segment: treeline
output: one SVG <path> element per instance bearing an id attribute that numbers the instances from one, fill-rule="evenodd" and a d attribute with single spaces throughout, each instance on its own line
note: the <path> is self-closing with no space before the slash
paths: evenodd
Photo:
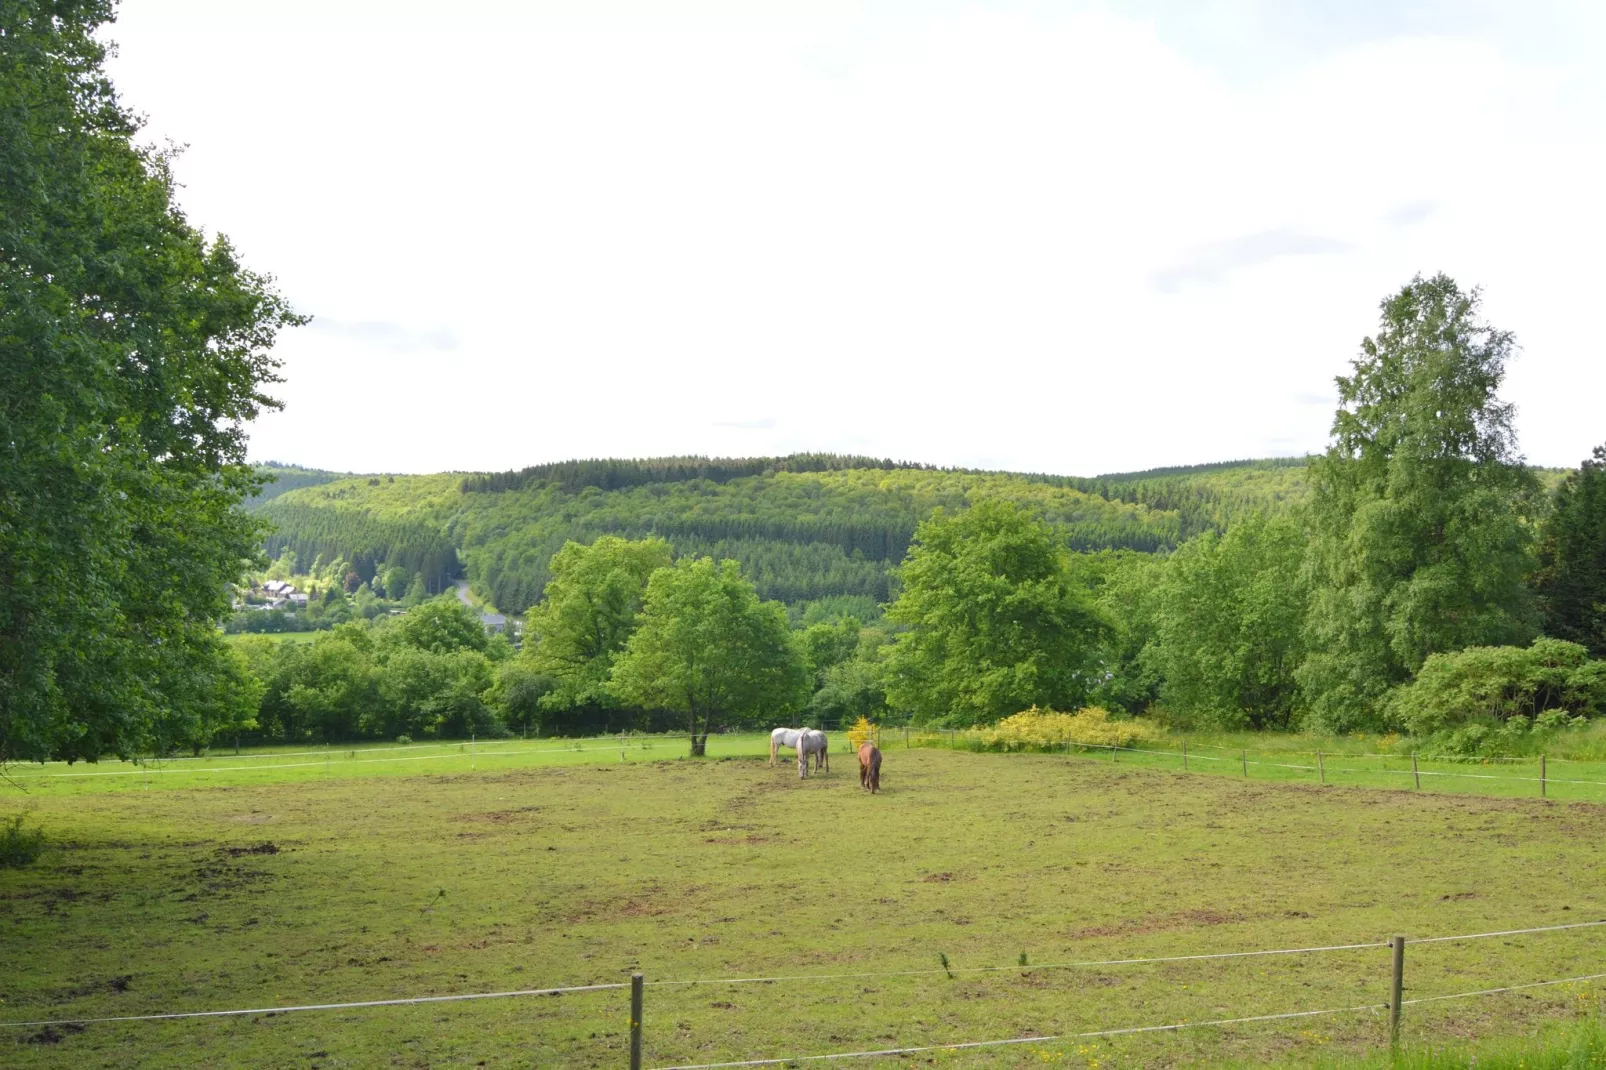
<path id="1" fill-rule="evenodd" d="M 316 507 L 281 498 L 269 502 L 260 512 L 273 524 L 263 547 L 270 558 L 291 551 L 299 561 L 344 559 L 363 583 L 372 583 L 380 565 L 387 564 L 422 576 L 429 594 L 441 593 L 463 574 L 456 547 L 443 532 L 421 521 L 405 519 L 382 519 L 360 510 Z"/>
<path id="2" fill-rule="evenodd" d="M 303 487 L 314 486 L 355 477 L 351 474 L 304 468 L 269 461 L 255 466 L 255 473 L 262 481 L 258 489 L 246 498 L 244 503 L 247 507 L 260 505 L 287 492 Z"/>
<path id="3" fill-rule="evenodd" d="M 592 459 L 558 462 L 500 473 L 465 476 L 460 487 L 466 493 L 491 493 L 554 486 L 573 494 L 589 487 L 607 491 L 651 484 L 707 480 L 714 483 L 725 483 L 735 479 L 781 472 L 818 472 L 857 468 L 889 470 L 900 469 L 936 470 L 934 466 L 861 456 L 824 453 L 802 453 L 779 457 L 757 458 L 714 458 L 695 456 L 638 459 Z"/>
<path id="4" fill-rule="evenodd" d="M 1107 499 L 1058 482 L 994 473 L 964 472 L 865 459 L 806 456 L 753 461 L 765 474 L 734 475 L 723 483 L 700 476 L 607 489 L 537 481 L 524 489 L 464 492 L 457 477 L 434 476 L 345 481 L 288 494 L 259 510 L 279 528 L 273 549 L 295 544 L 305 561 L 308 548 L 355 557 L 372 546 L 356 538 L 361 518 L 421 524 L 442 532 L 459 550 L 469 581 L 502 611 L 517 614 L 536 604 L 550 576 L 547 563 L 563 544 L 613 534 L 628 538 L 664 537 L 678 554 L 704 554 L 737 560 L 762 597 L 790 602 L 840 595 L 891 596 L 888 570 L 905 556 L 918 523 L 937 509 L 957 510 L 982 497 L 1003 496 L 1020 502 L 1055 525 L 1067 547 L 1078 550 L 1121 548 L 1155 553 L 1178 545 L 1183 527 L 1178 514 L 1139 503 Z M 629 478 L 702 472 L 698 465 L 651 467 L 652 462 L 620 462 Z M 746 471 L 734 462 L 716 475 Z"/>

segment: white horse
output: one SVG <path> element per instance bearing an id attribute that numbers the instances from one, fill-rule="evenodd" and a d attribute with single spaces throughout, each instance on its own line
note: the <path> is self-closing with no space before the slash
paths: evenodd
<path id="1" fill-rule="evenodd" d="M 800 779 L 807 779 L 810 755 L 814 757 L 816 770 L 823 768 L 829 771 L 828 750 L 828 741 L 824 732 L 812 729 L 804 729 L 797 742 L 797 758 Z"/>
<path id="2" fill-rule="evenodd" d="M 799 739 L 806 730 L 802 729 L 780 727 L 772 730 L 770 757 L 770 767 L 774 767 L 777 763 L 777 752 L 780 747 L 797 748 Z"/>

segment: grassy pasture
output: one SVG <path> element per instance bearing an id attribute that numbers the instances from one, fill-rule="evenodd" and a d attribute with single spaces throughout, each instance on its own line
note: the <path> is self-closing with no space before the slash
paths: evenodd
<path id="1" fill-rule="evenodd" d="M 169 763 L 147 790 L 139 776 L 25 781 L 36 818 L 61 845 L 31 870 L 0 872 L 1 1019 L 11 1021 L 279 1005 L 621 981 L 638 968 L 654 981 L 785 975 L 927 973 L 734 985 L 653 986 L 647 993 L 648 1066 L 1060 1033 L 1381 1003 L 1387 998 L 1388 952 L 1382 948 L 1285 957 L 974 973 L 968 969 L 1089 960 L 1348 943 L 1606 918 L 1606 810 L 1591 803 L 1489 798 L 1194 775 L 1085 758 L 888 749 L 883 794 L 861 794 L 848 755 L 810 782 L 754 759 L 683 761 L 679 742 L 655 751 L 546 750 L 517 757 L 435 755 L 413 763 L 295 767 L 216 776 Z M 29 1028 L 0 1035 L 6 1065 L 461 1065 L 622 1066 L 627 1036 L 624 991 L 468 1003 L 86 1027 L 51 1038 Z M 1337 1066 L 1375 1053 L 1385 1034 L 1382 1012 L 919 1056 L 936 1065 L 990 1067 L 1322 1062 Z M 1600 972 L 1606 930 L 1415 946 L 1407 956 L 1407 998 Z M 1407 1007 L 1407 1038 L 1442 1044 L 1513 1035 L 1596 1008 L 1594 985 Z M 762 737 L 721 740 L 732 754 L 762 750 Z M 284 753 L 255 761 L 289 766 Z"/>

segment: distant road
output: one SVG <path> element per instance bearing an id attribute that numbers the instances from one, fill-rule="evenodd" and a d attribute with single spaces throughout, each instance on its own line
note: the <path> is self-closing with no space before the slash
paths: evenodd
<path id="1" fill-rule="evenodd" d="M 506 629 L 507 621 L 504 615 L 480 611 L 469 595 L 469 585 L 467 581 L 458 581 L 455 588 L 458 599 L 465 605 L 479 613 L 483 626 L 496 631 L 502 631 Z"/>

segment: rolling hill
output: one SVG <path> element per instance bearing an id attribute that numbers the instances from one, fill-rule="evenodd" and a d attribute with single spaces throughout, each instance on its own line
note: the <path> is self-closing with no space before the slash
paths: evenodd
<path id="1" fill-rule="evenodd" d="M 1073 550 L 1164 551 L 1202 530 L 1219 529 L 1244 511 L 1286 508 L 1304 495 L 1305 459 L 1256 460 L 1090 477 L 946 469 L 863 457 L 805 454 L 778 458 L 716 459 L 692 457 L 575 461 L 495 474 L 357 476 L 280 465 L 266 471 L 276 480 L 250 507 L 275 525 L 265 547 L 271 556 L 292 548 L 302 562 L 344 556 L 366 580 L 383 564 L 421 573 L 432 592 L 464 577 L 503 612 L 521 613 L 540 597 L 551 555 L 568 540 L 588 541 L 602 534 L 665 537 L 678 553 L 736 558 L 764 596 L 794 604 L 842 594 L 882 602 L 890 596 L 888 568 L 902 559 L 918 522 L 938 508 L 958 509 L 983 496 L 1013 500 L 1057 526 Z"/>

